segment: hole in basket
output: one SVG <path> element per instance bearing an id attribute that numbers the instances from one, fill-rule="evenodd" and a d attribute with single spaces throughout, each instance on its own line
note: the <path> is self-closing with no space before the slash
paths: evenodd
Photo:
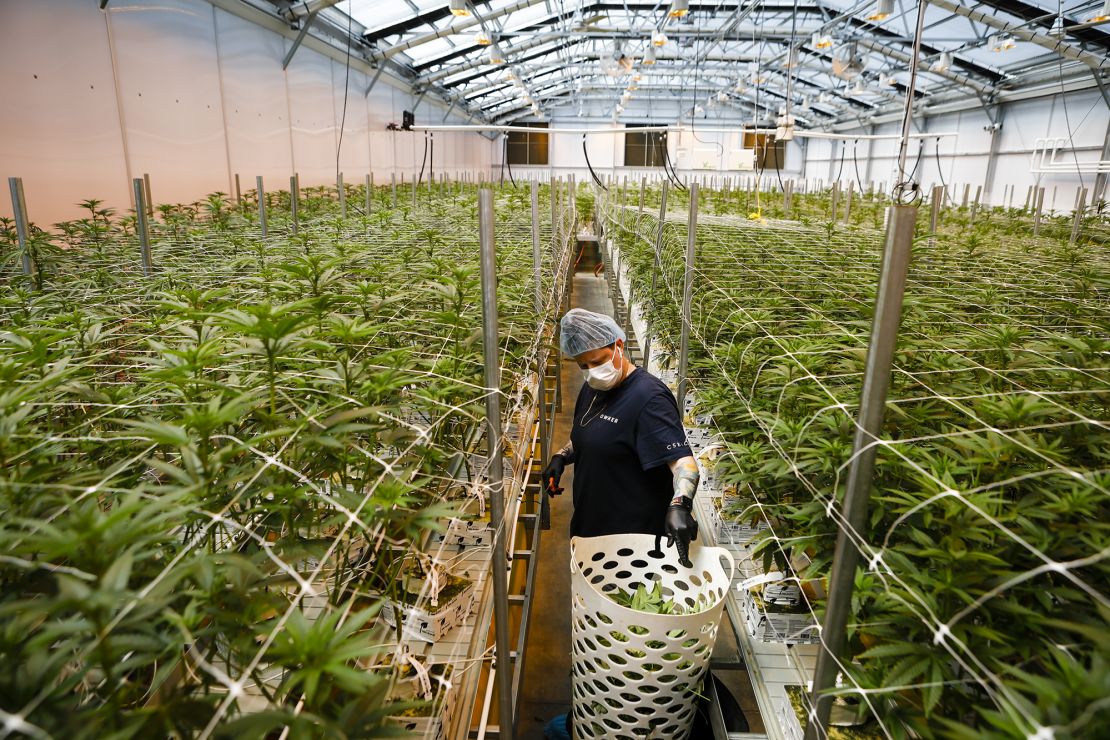
<path id="1" fill-rule="evenodd" d="M 677 683 L 673 688 L 674 691 L 679 692 L 686 692 L 689 687 L 689 683 Z"/>
<path id="2" fill-rule="evenodd" d="M 619 710 L 624 708 L 623 704 L 610 697 L 605 697 L 604 702 L 614 709 Z"/>
<path id="3" fill-rule="evenodd" d="M 623 722 L 631 724 L 636 722 L 638 720 L 635 716 L 627 714 L 619 714 L 618 717 Z"/>
<path id="4" fill-rule="evenodd" d="M 689 578 L 690 582 L 696 587 L 700 587 L 703 583 L 701 579 L 696 575 L 690 575 Z"/>
<path id="5" fill-rule="evenodd" d="M 610 689 L 600 680 L 596 679 L 591 682 L 597 689 L 602 692 L 606 692 Z"/>
<path id="6" fill-rule="evenodd" d="M 638 558 L 631 561 L 631 566 L 637 568 L 645 568 L 648 566 L 648 562 L 642 559 Z"/>
<path id="7" fill-rule="evenodd" d="M 667 587 L 663 587 L 662 589 L 663 596 L 668 599 L 674 598 L 675 594 L 672 588 Z"/>
<path id="8" fill-rule="evenodd" d="M 598 667 L 603 670 L 608 671 L 612 669 L 610 664 L 601 658 L 599 657 L 595 657 L 595 660 Z"/>
<path id="9" fill-rule="evenodd" d="M 638 649 L 632 648 L 626 648 L 625 652 L 630 656 L 637 659 L 641 659 L 645 658 L 647 654 L 643 651 Z"/>
<path id="10" fill-rule="evenodd" d="M 710 632 L 715 630 L 716 626 L 714 623 L 710 622 L 705 624 L 699 629 L 702 634 L 706 634 Z"/>
<path id="11" fill-rule="evenodd" d="M 654 710 L 649 707 L 638 706 L 640 707 L 634 707 L 633 711 L 643 716 L 650 716 L 654 714 Z"/>
<path id="12" fill-rule="evenodd" d="M 661 574 L 653 572 L 648 572 L 644 577 L 648 580 L 653 582 L 661 580 Z"/>
<path id="13" fill-rule="evenodd" d="M 683 657 L 679 652 L 669 652 L 665 653 L 661 656 L 663 660 L 669 661 L 671 662 L 679 660 Z"/>
<path id="14" fill-rule="evenodd" d="M 655 679 L 661 683 L 671 683 L 675 682 L 678 678 L 678 676 L 671 674 L 665 674 L 660 676 Z"/>
<path id="15" fill-rule="evenodd" d="M 661 707 L 671 703 L 673 699 L 672 700 L 672 696 L 664 695 L 651 700 L 654 704 Z"/>
<path id="16" fill-rule="evenodd" d="M 619 566 L 618 565 L 617 561 L 613 560 L 609 560 L 602 564 L 602 568 L 606 570 L 612 570 Z"/>
<path id="17" fill-rule="evenodd" d="M 613 630 L 608 633 L 613 639 L 624 643 L 628 642 L 630 638 L 622 633 L 615 630 Z"/>
<path id="18" fill-rule="evenodd" d="M 653 559 L 665 559 L 666 555 L 660 550 L 655 550 L 653 549 L 646 554 Z"/>
<path id="19" fill-rule="evenodd" d="M 635 554 L 631 548 L 621 548 L 617 551 L 617 555 L 623 557 L 629 557 Z"/>
<path id="20" fill-rule="evenodd" d="M 583 682 L 581 685 L 583 689 L 587 692 L 593 697 L 597 693 L 592 685 L 588 682 Z"/>
<path id="21" fill-rule="evenodd" d="M 606 648 L 611 648 L 613 643 L 605 637 L 601 635 L 597 635 L 596 638 L 597 642 Z"/>
<path id="22" fill-rule="evenodd" d="M 593 568 L 591 567 L 586 567 L 582 572 L 584 576 L 590 576 L 593 572 Z"/>
<path id="23" fill-rule="evenodd" d="M 601 552 L 598 552 L 591 556 L 591 561 L 597 562 L 605 558 L 605 553 Z"/>
<path id="24" fill-rule="evenodd" d="M 632 582 L 627 585 L 630 591 L 634 592 L 638 590 L 642 584 L 638 582 Z"/>
<path id="25" fill-rule="evenodd" d="M 630 579 L 632 577 L 632 573 L 626 570 L 622 570 L 615 573 L 614 576 L 619 579 L 624 580 Z"/>
<path id="26" fill-rule="evenodd" d="M 685 591 L 690 590 L 690 586 L 684 581 L 680 579 L 674 579 L 674 586 L 681 590 Z"/>
<path id="27" fill-rule="evenodd" d="M 623 692 L 619 695 L 627 701 L 632 703 L 636 703 L 640 701 L 640 697 L 635 694 L 627 692 Z"/>
<path id="28" fill-rule="evenodd" d="M 583 619 L 591 628 L 596 629 L 597 627 L 597 622 L 588 615 L 584 615 Z"/>
<path id="29" fill-rule="evenodd" d="M 659 687 L 648 684 L 638 687 L 640 691 L 646 694 L 654 694 L 660 691 Z"/>
<path id="30" fill-rule="evenodd" d="M 602 586 L 601 590 L 606 593 L 613 591 L 617 589 L 616 585 L 612 583 L 607 583 Z"/>
<path id="31" fill-rule="evenodd" d="M 675 724 L 671 724 L 663 728 L 662 732 L 664 736 L 670 736 L 675 733 L 677 733 L 679 729 L 679 725 Z"/>
<path id="32" fill-rule="evenodd" d="M 678 573 L 678 569 L 674 566 L 668 563 L 666 563 L 661 566 L 661 568 L 664 572 L 669 574 L 674 575 Z"/>
<path id="33" fill-rule="evenodd" d="M 693 666 L 692 661 L 687 660 L 678 664 L 676 667 L 679 670 L 685 671 L 686 670 Z"/>
<path id="34" fill-rule="evenodd" d="M 595 613 L 598 619 L 603 623 L 609 625 L 613 623 L 612 619 L 605 615 L 601 613 Z"/>
<path id="35" fill-rule="evenodd" d="M 602 721 L 605 725 L 614 730 L 618 730 L 622 728 L 617 722 L 608 718 L 602 718 Z"/>
<path id="36" fill-rule="evenodd" d="M 591 584 L 596 585 L 604 581 L 604 575 L 598 574 L 589 579 Z"/>
<path id="37" fill-rule="evenodd" d="M 622 675 L 629 680 L 640 681 L 644 680 L 644 675 L 635 671 L 627 670 L 622 672 Z"/>
<path id="38" fill-rule="evenodd" d="M 642 636 L 649 634 L 649 630 L 645 627 L 640 625 L 629 625 L 629 629 L 632 633 L 637 635 Z"/>
<path id="39" fill-rule="evenodd" d="M 649 721 L 649 726 L 653 729 L 665 724 L 669 721 L 669 717 L 655 717 Z"/>
<path id="40" fill-rule="evenodd" d="M 632 730 L 633 734 L 637 737 L 646 737 L 650 734 L 650 730 L 643 728 L 633 728 Z M 627 736 L 618 736 L 618 740 L 635 740 L 635 738 L 627 738 Z"/>
<path id="41" fill-rule="evenodd" d="M 709 649 L 709 645 L 705 644 L 699 647 L 695 651 L 695 655 L 702 655 L 706 653 Z"/>
<path id="42" fill-rule="evenodd" d="M 658 650 L 666 648 L 666 643 L 660 640 L 650 640 L 645 643 L 648 648 Z"/>
<path id="43" fill-rule="evenodd" d="M 614 662 L 618 664 L 623 666 L 628 664 L 628 660 L 621 656 L 616 654 L 610 654 L 608 657 Z"/>
<path id="44" fill-rule="evenodd" d="M 641 667 L 643 670 L 650 673 L 657 672 L 663 669 L 663 665 L 656 663 L 644 663 Z"/>
<path id="45" fill-rule="evenodd" d="M 625 688 L 627 684 L 620 679 L 614 676 L 610 675 L 611 676 L 606 676 L 606 680 L 612 685 L 618 688 Z"/>
<path id="46" fill-rule="evenodd" d="M 699 640 L 695 638 L 690 638 L 682 642 L 682 647 L 689 648 L 699 644 Z M 675 635 L 675 637 L 680 637 L 679 635 Z"/>
<path id="47" fill-rule="evenodd" d="M 584 637 L 583 642 L 588 646 L 590 651 L 596 652 L 597 648 L 595 644 L 588 637 Z"/>
<path id="48" fill-rule="evenodd" d="M 696 608 L 696 601 L 692 597 L 686 596 L 683 600 L 686 605 L 691 608 Z"/>

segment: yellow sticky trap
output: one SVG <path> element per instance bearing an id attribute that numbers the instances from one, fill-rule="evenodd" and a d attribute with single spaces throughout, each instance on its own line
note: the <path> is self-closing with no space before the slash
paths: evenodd
<path id="1" fill-rule="evenodd" d="M 762 221 L 763 219 L 761 209 L 757 209 L 757 210 L 748 214 L 748 219 L 755 221 Z"/>

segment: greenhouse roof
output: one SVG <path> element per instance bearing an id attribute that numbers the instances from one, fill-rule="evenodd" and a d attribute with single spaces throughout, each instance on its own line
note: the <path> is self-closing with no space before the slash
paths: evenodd
<path id="1" fill-rule="evenodd" d="M 902 1 L 776 0 L 689 2 L 689 13 L 673 18 L 668 0 L 467 0 L 454 10 L 446 0 L 317 0 L 310 3 L 269 0 L 293 24 L 299 27 L 312 9 L 334 29 L 352 28 L 353 47 L 373 65 L 386 65 L 411 82 L 416 92 L 432 95 L 481 121 L 503 123 L 563 108 L 614 117 L 625 91 L 641 89 L 638 100 L 672 100 L 688 115 L 703 103 L 736 120 L 770 119 L 788 103 L 801 123 L 825 127 L 867 121 L 901 108 L 908 88 L 917 4 Z M 930 0 L 925 9 L 915 96 L 927 105 L 972 97 L 987 105 L 998 95 L 1073 77 L 1106 90 L 1103 75 L 1110 71 L 1110 23 L 1090 20 L 1100 15 L 1104 0 L 962 2 L 958 0 Z"/>

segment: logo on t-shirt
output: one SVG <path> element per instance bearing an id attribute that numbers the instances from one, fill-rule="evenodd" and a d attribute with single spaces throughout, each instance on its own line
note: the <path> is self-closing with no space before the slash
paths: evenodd
<path id="1" fill-rule="evenodd" d="M 600 414 L 599 418 L 608 422 L 616 424 L 619 423 L 619 419 L 615 417 L 604 414 Z"/>
<path id="2" fill-rule="evenodd" d="M 687 444 L 684 440 L 680 442 L 673 442 L 668 444 L 666 448 L 668 451 L 681 448 L 687 446 Z"/>

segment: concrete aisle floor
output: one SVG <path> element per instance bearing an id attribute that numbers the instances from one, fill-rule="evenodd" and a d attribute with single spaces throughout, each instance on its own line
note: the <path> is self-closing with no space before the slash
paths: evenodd
<path id="1" fill-rule="evenodd" d="M 564 474 L 561 484 L 567 492 L 551 501 L 551 529 L 541 534 L 531 625 L 526 650 L 527 657 L 519 707 L 518 736 L 522 740 L 540 740 L 544 724 L 552 717 L 567 712 L 571 706 L 570 656 L 571 646 L 569 547 L 569 531 L 572 509 L 573 465 Z M 592 272 L 597 264 L 596 245 L 589 244 L 573 278 L 570 306 L 613 315 L 614 311 L 603 276 L 595 277 Z M 561 367 L 562 411 L 555 420 L 552 450 L 560 449 L 569 440 L 574 404 L 583 381 L 580 371 L 572 361 L 563 358 Z"/>

